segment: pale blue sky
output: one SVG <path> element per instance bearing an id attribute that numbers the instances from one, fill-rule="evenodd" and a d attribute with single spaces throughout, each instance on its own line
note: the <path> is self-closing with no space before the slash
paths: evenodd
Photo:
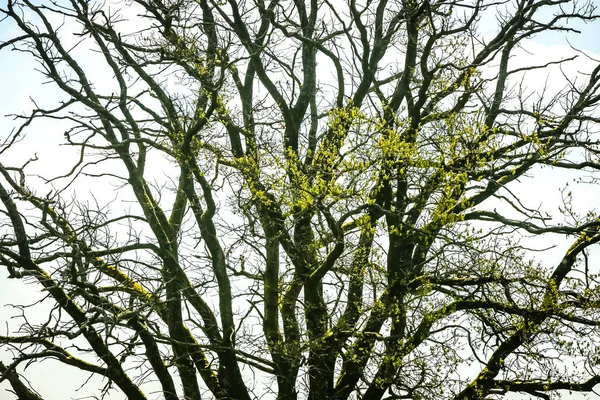
<path id="1" fill-rule="evenodd" d="M 591 51 L 596 54 L 600 54 L 600 20 L 590 21 L 586 23 L 576 20 L 569 20 L 568 27 L 582 32 L 579 34 L 560 32 L 546 32 L 534 38 L 535 42 L 546 45 L 568 45 L 569 43 L 574 47 L 583 50 Z M 595 13 L 600 15 L 600 0 L 593 0 L 593 3 L 597 8 Z"/>

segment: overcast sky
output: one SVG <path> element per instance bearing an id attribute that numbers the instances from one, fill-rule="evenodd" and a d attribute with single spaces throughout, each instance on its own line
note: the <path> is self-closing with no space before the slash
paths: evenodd
<path id="1" fill-rule="evenodd" d="M 43 77 L 35 71 L 35 66 L 27 55 L 4 50 L 0 54 L 0 129 L 0 138 L 6 137 L 15 126 L 15 122 L 4 114 L 17 113 L 32 109 L 31 96 L 40 101 L 49 101 L 56 98 L 56 89 L 51 85 L 44 85 Z M 547 33 L 534 37 L 525 50 L 531 54 L 523 55 L 522 62 L 545 59 L 559 59 L 573 54 L 572 46 L 586 52 L 590 57 L 600 60 L 600 20 L 586 24 L 580 23 L 572 24 L 571 28 L 582 31 L 580 35 L 569 35 L 568 42 L 564 33 Z M 60 400 L 73 397 L 65 397 L 64 393 L 73 393 L 73 396 L 82 396 L 83 391 L 76 395 L 72 391 L 85 382 L 87 375 L 83 374 L 79 376 L 72 375 L 66 376 L 56 362 L 44 362 L 30 367 L 33 385 L 47 400 Z M 44 168 L 54 168 L 58 173 L 71 165 L 63 162 L 69 158 L 66 153 L 71 151 L 67 148 L 57 148 L 55 140 L 62 137 L 59 124 L 49 123 L 42 126 L 38 124 L 34 129 L 28 132 L 29 137 L 27 143 L 31 148 L 31 153 L 25 152 L 14 157 L 29 158 L 33 152 L 37 152 Z M 559 174 L 546 170 L 537 172 L 533 178 L 516 188 L 517 193 L 525 197 L 533 193 L 545 201 L 539 203 L 541 207 L 555 212 L 560 200 L 558 189 L 560 182 L 569 182 L 575 176 L 567 173 Z M 26 303 L 31 301 L 31 289 L 16 281 L 5 282 L 6 272 L 0 269 L 0 334 L 5 334 L 4 327 L 5 321 L 13 313 L 12 309 L 1 305 L 11 303 Z M 595 204 L 600 196 L 600 190 L 591 186 L 581 186 L 573 189 L 576 206 L 583 211 L 596 208 Z M 547 238 L 537 243 L 541 248 L 551 244 L 556 244 L 556 248 L 542 257 L 550 260 L 555 259 L 555 255 L 563 253 L 568 243 L 549 243 Z M 594 62 L 581 57 L 579 62 L 570 65 L 567 69 L 571 75 L 590 67 Z M 9 23 L 3 21 L 0 25 L 0 40 L 13 36 L 16 31 Z M 1 390 L 7 387 L 6 383 L 0 383 L 0 400 L 10 400 L 14 398 Z M 530 81 L 532 85 L 543 84 L 545 77 L 541 76 Z M 6 363 L 11 361 L 0 348 L 0 359 Z M 555 75 L 556 83 L 560 85 L 560 78 Z M 493 23 L 486 26 L 491 29 Z M 5 158 L 0 161 L 8 163 Z"/>

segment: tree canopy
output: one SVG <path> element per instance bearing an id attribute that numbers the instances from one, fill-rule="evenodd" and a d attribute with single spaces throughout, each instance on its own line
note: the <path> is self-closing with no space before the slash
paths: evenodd
<path id="1" fill-rule="evenodd" d="M 596 19 L 592 3 L 562 0 L 343 0 L 135 0 L 118 2 L 9 0 L 0 10 L 4 30 L 0 50 L 24 52 L 57 96 L 34 104 L 32 111 L 15 116 L 15 130 L 0 133 L 0 244 L 1 288 L 26 281 L 45 296 L 42 302 L 14 305 L 22 313 L 0 333 L 0 381 L 21 400 L 44 399 L 24 366 L 49 359 L 60 362 L 66 376 L 72 368 L 105 379 L 96 397 L 175 400 L 224 399 L 492 399 L 516 393 L 547 399 L 568 391 L 591 392 L 600 381 L 600 368 L 594 342 L 600 339 L 600 292 L 592 249 L 600 239 L 600 220 L 594 212 L 578 214 L 565 189 L 562 209 L 554 215 L 544 213 L 510 190 L 523 178 L 543 168 L 584 172 L 592 184 L 599 169 L 600 64 L 576 78 L 564 72 L 561 86 L 529 90 L 530 77 L 558 71 L 573 58 L 515 65 L 515 55 L 526 51 L 529 39 L 549 31 L 571 32 L 569 21 Z M 523 240 L 548 234 L 568 244 L 568 250 L 550 262 L 539 262 Z M 61 145 L 75 158 L 55 159 L 57 170 L 34 170 L 38 157 L 30 137 Z"/>

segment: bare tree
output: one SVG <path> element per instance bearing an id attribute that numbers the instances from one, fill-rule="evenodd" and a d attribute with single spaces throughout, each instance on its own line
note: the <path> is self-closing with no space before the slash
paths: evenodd
<path id="1" fill-rule="evenodd" d="M 566 21 L 596 19 L 592 4 L 563 0 L 333 1 L 135 0 L 112 5 L 81 0 L 35 4 L 28 0 L 9 0 L 0 13 L 21 32 L 0 42 L 0 49 L 24 51 L 36 61 L 36 67 L 63 99 L 15 117 L 22 122 L 4 139 L 0 154 L 6 160 L 36 121 L 57 121 L 66 128 L 54 138 L 80 156 L 65 174 L 35 176 L 28 172 L 35 166 L 34 148 L 25 165 L 0 164 L 1 233 L 0 262 L 9 278 L 34 282 L 52 306 L 46 322 L 37 323 L 24 311 L 19 329 L 3 332 L 0 345 L 14 356 L 0 364 L 0 380 L 8 382 L 19 399 L 42 399 L 25 378 L 25 364 L 50 358 L 106 379 L 100 398 L 114 390 L 127 398 L 202 399 L 484 399 L 517 392 L 548 399 L 564 390 L 590 392 L 600 381 L 600 366 L 592 343 L 600 338 L 598 277 L 588 267 L 588 250 L 600 240 L 600 220 L 596 214 L 577 215 L 565 193 L 563 216 L 544 215 L 510 190 L 518 180 L 541 167 L 584 171 L 593 178 L 600 168 L 597 106 L 600 102 L 600 65 L 578 81 L 565 74 L 565 85 L 554 93 L 528 91 L 527 78 L 572 60 L 560 59 L 538 65 L 514 66 L 511 60 L 534 35 L 547 31 L 571 31 Z M 551 265 L 535 262 L 535 254 L 519 240 L 548 233 L 572 242 L 567 252 Z M 115 188 L 115 202 L 106 202 L 99 194 Z M 75 191 L 81 183 L 92 186 L 91 196 Z M 491 23 L 498 24 L 494 35 L 481 33 Z"/>

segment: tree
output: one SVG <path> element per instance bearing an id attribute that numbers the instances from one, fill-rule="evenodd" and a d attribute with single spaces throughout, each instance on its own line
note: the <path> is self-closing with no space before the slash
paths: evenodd
<path id="1" fill-rule="evenodd" d="M 595 214 L 577 215 L 565 190 L 563 215 L 544 215 L 510 192 L 513 185 L 543 167 L 595 173 L 600 169 L 597 107 L 600 103 L 600 65 L 578 80 L 567 78 L 557 93 L 529 91 L 525 79 L 573 59 L 514 67 L 512 60 L 532 36 L 548 31 L 571 31 L 567 20 L 595 20 L 593 5 L 563 0 L 469 1 L 293 1 L 137 0 L 110 5 L 81 0 L 35 4 L 28 0 L 9 0 L 0 13 L 21 32 L 2 41 L 0 49 L 22 51 L 35 59 L 37 69 L 63 98 L 50 105 L 36 104 L 2 143 L 0 264 L 6 269 L 4 286 L 23 280 L 34 283 L 52 306 L 41 324 L 23 310 L 20 330 L 4 331 L 0 344 L 13 355 L 0 364 L 0 379 L 9 383 L 19 399 L 42 399 L 25 378 L 25 364 L 50 359 L 106 379 L 100 397 L 116 391 L 118 398 L 215 399 L 484 399 L 517 392 L 548 399 L 564 390 L 590 392 L 600 381 L 600 368 L 593 343 L 600 335 L 598 278 L 588 266 L 588 252 L 600 239 L 600 218 Z M 37 159 L 9 166 L 6 160 L 38 121 L 65 127 L 53 141 L 68 146 L 78 158 L 63 174 L 30 173 Z M 551 264 L 538 262 L 523 237 L 546 235 L 570 241 L 568 250 Z M 492 36 L 481 33 L 493 20 L 499 27 Z M 115 189 L 113 202 L 103 197 L 108 187 Z"/>

